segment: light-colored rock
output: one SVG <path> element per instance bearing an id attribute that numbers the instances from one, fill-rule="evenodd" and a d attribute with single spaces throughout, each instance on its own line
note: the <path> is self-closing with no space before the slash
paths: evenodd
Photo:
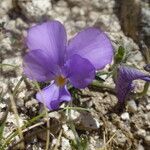
<path id="1" fill-rule="evenodd" d="M 0 110 L 4 108 L 6 108 L 7 105 L 6 104 L 1 102 L 0 105 Z"/>
<path id="2" fill-rule="evenodd" d="M 137 135 L 142 138 L 144 138 L 146 135 L 146 131 L 144 129 L 140 129 L 137 131 Z"/>
<path id="3" fill-rule="evenodd" d="M 95 20 L 96 22 L 99 16 L 99 13 L 96 11 L 90 11 L 89 14 L 89 19 L 90 19 L 95 22 Z"/>
<path id="4" fill-rule="evenodd" d="M 146 144 L 150 146 L 150 135 L 149 135 L 144 138 L 146 139 L 144 139 Z"/>
<path id="5" fill-rule="evenodd" d="M 8 37 L 1 39 L 0 46 L 1 51 L 3 54 L 3 51 L 8 50 L 8 51 L 12 50 L 11 41 L 12 40 Z"/>
<path id="6" fill-rule="evenodd" d="M 3 67 L 3 71 L 6 72 L 11 71 L 15 69 L 15 67 L 20 66 L 22 66 L 22 58 L 20 57 L 15 57 L 11 58 L 8 58 L 3 60 L 2 62 L 3 64 L 14 65 L 12 66 L 7 66 Z M 14 66 L 14 67 L 13 68 L 13 66 Z"/>
<path id="7" fill-rule="evenodd" d="M 26 29 L 28 26 L 29 25 L 20 18 L 17 18 L 16 21 L 16 28 L 19 29 Z"/>
<path id="8" fill-rule="evenodd" d="M 146 108 L 149 112 L 150 110 L 150 104 L 148 104 L 147 106 L 146 104 Z"/>
<path id="9" fill-rule="evenodd" d="M 121 114 L 121 119 L 124 120 L 129 120 L 130 119 L 129 114 L 128 112 L 125 112 Z"/>
<path id="10" fill-rule="evenodd" d="M 9 17 L 6 13 L 4 16 L 0 17 L 0 24 L 2 24 L 8 22 L 10 18 Z"/>
<path id="11" fill-rule="evenodd" d="M 13 7 L 12 2 L 12 0 L 1 0 L 0 5 L 0 17 L 4 15 Z"/>
<path id="12" fill-rule="evenodd" d="M 142 146 L 144 145 L 139 144 L 137 150 L 144 150 L 146 149 Z"/>
<path id="13" fill-rule="evenodd" d="M 12 113 L 8 113 L 7 120 L 8 123 L 13 123 L 17 128 L 18 124 L 19 126 L 23 126 L 24 124 L 24 120 L 25 118 L 23 116 L 19 115 L 19 118 L 15 118 L 17 117 Z M 17 119 L 17 120 L 16 121 L 16 119 Z"/>
<path id="14" fill-rule="evenodd" d="M 74 122 L 76 126 L 76 128 L 83 130 L 89 131 L 94 130 L 98 130 L 100 128 L 101 124 L 99 121 L 100 120 L 98 120 L 93 116 L 89 113 L 83 112 L 82 112 L 78 120 Z"/>
<path id="15" fill-rule="evenodd" d="M 63 137 L 61 139 L 61 148 L 59 149 L 64 150 L 71 150 L 72 149 L 70 144 L 69 140 Z"/>
<path id="16" fill-rule="evenodd" d="M 72 119 L 70 120 L 75 121 L 79 119 L 80 115 L 80 113 L 78 111 L 74 110 L 70 110 L 70 118 L 68 119 Z"/>
<path id="17" fill-rule="evenodd" d="M 59 113 L 60 112 L 55 111 L 57 112 L 54 111 L 54 112 L 49 113 L 49 117 L 52 118 L 57 118 L 55 119 L 60 120 L 61 116 Z M 37 99 L 36 101 L 38 102 Z"/>
<path id="18" fill-rule="evenodd" d="M 75 23 L 76 27 L 80 29 L 85 28 L 86 24 L 85 21 L 76 21 Z"/>
<path id="19" fill-rule="evenodd" d="M 16 100 L 16 105 L 21 108 L 24 106 L 24 100 L 22 98 L 18 98 L 17 102 Z M 19 92 L 19 94 L 20 94 L 20 93 Z"/>
<path id="20" fill-rule="evenodd" d="M 16 29 L 16 21 L 14 20 L 10 20 L 9 22 L 5 23 L 4 28 L 8 31 L 9 31 L 19 34 L 21 33 L 20 30 Z"/>
<path id="21" fill-rule="evenodd" d="M 98 149 L 103 149 L 104 144 L 104 140 L 100 138 L 99 134 L 98 136 L 96 136 L 90 137 L 90 140 L 88 146 L 90 150 L 96 150 L 94 149 L 98 150 L 96 149 L 100 150 Z"/>
<path id="22" fill-rule="evenodd" d="M 68 5 L 67 1 L 61 0 L 59 0 L 56 5 L 60 7 L 68 7 Z"/>
<path id="23" fill-rule="evenodd" d="M 131 100 L 127 102 L 127 107 L 129 111 L 133 113 L 137 111 L 137 106 L 134 100 Z"/>
<path id="24" fill-rule="evenodd" d="M 65 123 L 62 127 L 63 128 L 63 132 L 64 136 L 68 139 L 74 140 L 75 138 L 75 134 L 74 136 L 72 129 L 71 131 Z"/>
<path id="25" fill-rule="evenodd" d="M 114 15 L 106 14 L 102 14 L 100 15 L 99 16 L 99 17 L 97 21 L 101 23 L 101 25 L 102 23 L 104 27 L 105 25 L 105 28 L 104 29 L 111 32 L 116 32 L 121 31 L 121 27 L 118 21 L 118 18 Z"/>
<path id="26" fill-rule="evenodd" d="M 51 10 L 51 1 L 49 0 L 37 0 L 25 1 L 19 0 L 18 3 L 19 7 L 21 8 L 22 12 L 28 19 L 34 21 L 32 20 L 37 20 L 37 21 L 43 18 L 41 17 L 45 15 L 46 15 L 47 12 L 50 8 Z"/>
<path id="27" fill-rule="evenodd" d="M 78 16 L 76 15 L 81 15 L 81 16 L 85 15 L 85 13 L 84 9 L 80 9 L 79 7 L 75 6 L 73 7 L 71 8 L 73 9 L 71 9 L 73 17 Z"/>
<path id="28" fill-rule="evenodd" d="M 36 99 L 32 98 L 32 99 L 28 101 L 25 103 L 25 107 L 30 108 L 34 107 L 38 105 L 38 101 Z"/>

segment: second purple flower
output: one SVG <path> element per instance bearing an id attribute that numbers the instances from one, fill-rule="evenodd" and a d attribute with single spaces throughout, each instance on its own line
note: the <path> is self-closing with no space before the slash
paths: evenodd
<path id="1" fill-rule="evenodd" d="M 66 32 L 64 26 L 60 22 L 56 21 L 52 21 L 50 22 L 46 22 L 35 26 L 28 30 L 27 39 L 26 43 L 30 51 L 26 55 L 24 58 L 24 71 L 25 75 L 29 78 L 40 82 L 47 81 L 51 81 L 51 84 L 45 88 L 40 92 L 37 93 L 36 97 L 38 101 L 43 103 L 50 109 L 57 109 L 61 102 L 67 101 L 71 101 L 71 96 L 65 84 L 69 81 L 74 87 L 79 88 L 84 88 L 90 83 L 91 83 L 95 76 L 95 71 L 98 69 L 103 69 L 107 64 L 111 63 L 113 55 L 113 49 L 111 43 L 109 39 L 105 33 L 95 28 L 88 28 L 80 32 L 72 39 L 67 44 L 67 37 Z"/>

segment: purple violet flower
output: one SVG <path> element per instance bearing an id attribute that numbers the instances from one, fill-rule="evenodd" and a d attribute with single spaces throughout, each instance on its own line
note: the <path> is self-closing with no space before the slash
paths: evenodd
<path id="1" fill-rule="evenodd" d="M 29 78 L 40 82 L 47 81 L 51 81 L 51 84 L 36 94 L 36 97 L 39 102 L 43 103 L 50 109 L 58 109 L 61 102 L 67 101 L 71 101 L 71 96 L 66 86 L 68 80 L 74 87 L 79 88 L 85 88 L 90 83 L 91 83 L 95 76 L 96 69 L 103 69 L 107 64 L 111 63 L 113 55 L 113 49 L 111 43 L 109 39 L 105 34 L 105 33 L 95 28 L 90 27 L 80 32 L 72 39 L 67 43 L 67 37 L 66 32 L 64 26 L 60 22 L 56 21 L 52 21 L 50 22 L 46 22 L 35 26 L 29 29 L 27 36 L 27 45 L 30 50 L 24 58 L 24 74 Z"/>
<path id="2" fill-rule="evenodd" d="M 120 66 L 118 72 L 118 76 L 116 82 L 116 92 L 119 102 L 124 103 L 124 102 L 129 94 L 134 88 L 134 85 L 132 83 L 133 80 L 141 79 L 142 80 L 150 82 L 150 75 L 147 75 L 141 72 L 137 69 L 130 67 L 124 66 Z"/>

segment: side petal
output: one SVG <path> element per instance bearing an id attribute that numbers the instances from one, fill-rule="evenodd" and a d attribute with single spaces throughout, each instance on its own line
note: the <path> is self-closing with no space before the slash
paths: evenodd
<path id="1" fill-rule="evenodd" d="M 71 57 L 72 55 L 77 54 L 84 58 L 88 59 L 96 69 L 100 69 L 104 68 L 107 64 L 111 63 L 113 55 L 113 49 L 111 43 L 109 39 L 105 33 L 95 28 L 88 28 L 80 32 L 70 41 L 67 49 L 68 55 L 68 57 Z"/>
<path id="2" fill-rule="evenodd" d="M 39 50 L 32 50 L 30 51 L 26 54 L 24 58 L 23 63 L 24 74 L 29 78 L 33 80 L 39 81 L 43 81 L 52 80 L 57 72 L 57 68 L 58 68 L 49 58 L 47 54 L 46 55 L 45 51 Z"/>
<path id="3" fill-rule="evenodd" d="M 66 49 L 66 45 L 67 39 L 66 32 L 63 25 L 60 22 L 56 21 L 49 21 L 44 23 L 43 23 L 30 28 L 28 31 L 27 38 L 27 45 L 30 50 L 39 49 L 44 50 L 47 55 L 49 55 L 50 59 L 51 59 L 57 64 L 63 64 L 65 51 Z"/>
<path id="4" fill-rule="evenodd" d="M 132 81 L 128 81 L 123 78 L 122 76 L 118 76 L 118 78 L 116 84 L 116 91 L 117 97 L 119 101 L 119 102 L 123 103 L 126 99 L 129 94 L 133 88 L 132 87 Z"/>
<path id="5" fill-rule="evenodd" d="M 125 79 L 129 81 L 130 79 L 130 81 L 134 80 L 139 79 L 147 81 L 150 81 L 150 75 L 148 75 L 142 72 L 137 69 L 130 67 L 122 65 L 122 66 L 119 67 L 119 72 L 120 76 L 121 76 Z"/>
<path id="6" fill-rule="evenodd" d="M 71 100 L 71 96 L 66 87 L 67 86 L 62 87 L 58 87 L 54 82 L 52 83 L 47 87 L 43 89 L 39 92 L 36 95 L 36 99 L 40 102 L 46 105 L 47 108 L 51 110 L 55 110 L 59 108 L 60 103 L 61 103 L 65 101 L 69 101 Z"/>
<path id="7" fill-rule="evenodd" d="M 67 75 L 67 76 L 74 87 L 79 88 L 83 88 L 87 87 L 88 84 L 91 83 L 95 76 L 95 69 L 93 65 L 86 59 L 81 57 L 82 56 L 77 55 L 73 55 L 67 62 L 65 68 L 66 66 L 66 71 L 65 75 Z"/>
<path id="8" fill-rule="evenodd" d="M 125 66 L 120 66 L 118 72 L 118 76 L 116 82 L 116 90 L 118 99 L 120 102 L 124 102 L 126 98 L 130 92 L 133 88 L 132 81 L 138 79 L 144 80 L 150 82 L 150 76 L 145 74 L 134 68 L 129 67 Z"/>

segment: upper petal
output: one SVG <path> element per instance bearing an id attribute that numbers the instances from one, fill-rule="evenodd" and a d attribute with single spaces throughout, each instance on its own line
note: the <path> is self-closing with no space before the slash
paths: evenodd
<path id="1" fill-rule="evenodd" d="M 65 74 L 69 79 L 73 86 L 77 88 L 83 88 L 87 87 L 88 84 L 91 83 L 95 76 L 95 69 L 93 65 L 86 59 L 81 57 L 82 56 L 77 55 L 73 55 L 67 62 L 65 65 L 66 69 L 65 67 L 66 71 L 65 69 Z"/>
<path id="2" fill-rule="evenodd" d="M 150 82 L 150 76 L 145 74 L 134 68 L 129 67 L 125 66 L 120 66 L 118 72 L 118 76 L 116 82 L 116 90 L 118 99 L 120 102 L 124 102 L 126 98 L 132 89 L 133 88 L 132 81 L 138 79 L 139 79 L 143 80 L 148 81 Z"/>
<path id="3" fill-rule="evenodd" d="M 40 50 L 32 50 L 30 51 L 25 55 L 23 63 L 24 74 L 29 78 L 33 80 L 39 81 L 43 81 L 52 80 L 54 77 L 56 73 L 57 75 L 58 70 L 58 66 L 52 61 L 50 59 L 46 53 L 44 52 L 46 51 Z"/>
<path id="4" fill-rule="evenodd" d="M 96 69 L 101 69 L 105 67 L 105 65 L 111 63 L 113 55 L 113 49 L 111 43 L 109 39 L 105 33 L 95 28 L 88 28 L 80 32 L 70 41 L 67 49 L 68 55 L 68 57 L 70 57 L 75 54 L 77 54 L 84 58 L 88 59 Z"/>
<path id="5" fill-rule="evenodd" d="M 51 59 L 56 63 L 62 65 L 64 61 L 64 57 L 66 48 L 66 42 L 67 42 L 66 32 L 63 25 L 60 22 L 56 21 L 50 21 L 43 23 L 30 28 L 28 31 L 27 38 L 27 45 L 30 50 L 39 49 L 44 50 L 47 55 L 49 55 L 50 59 Z"/>
<path id="6" fill-rule="evenodd" d="M 52 83 L 47 87 L 43 89 L 39 92 L 36 95 L 37 100 L 42 103 L 46 105 L 45 106 L 51 110 L 54 110 L 59 108 L 60 103 L 65 101 L 69 101 L 71 100 L 71 96 L 66 87 L 67 86 L 62 87 L 58 87 L 54 82 Z"/>

